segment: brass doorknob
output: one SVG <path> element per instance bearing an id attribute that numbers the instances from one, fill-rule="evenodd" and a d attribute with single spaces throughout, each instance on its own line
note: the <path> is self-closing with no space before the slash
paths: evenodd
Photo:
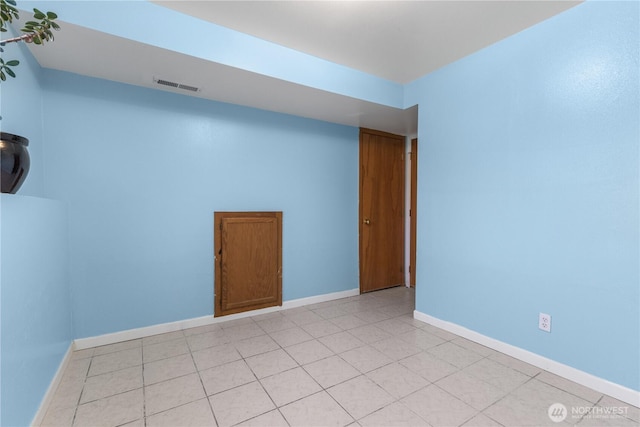
<path id="1" fill-rule="evenodd" d="M 363 223 L 366 225 L 370 225 L 370 221 L 367 217 L 366 219 L 364 219 Z"/>

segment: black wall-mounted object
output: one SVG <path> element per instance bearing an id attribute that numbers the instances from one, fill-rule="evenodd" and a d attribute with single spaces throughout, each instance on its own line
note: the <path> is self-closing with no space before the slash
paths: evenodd
<path id="1" fill-rule="evenodd" d="M 0 179 L 2 193 L 6 193 L 15 194 L 24 182 L 29 171 L 30 163 L 30 158 L 27 148 L 29 141 L 27 138 L 9 133 L 1 132 L 0 141 L 1 174 Z"/>

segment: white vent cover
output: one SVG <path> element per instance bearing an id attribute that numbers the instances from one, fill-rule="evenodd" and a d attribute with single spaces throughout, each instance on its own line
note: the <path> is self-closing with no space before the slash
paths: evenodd
<path id="1" fill-rule="evenodd" d="M 176 82 L 166 80 L 157 78 L 154 77 L 154 82 L 160 85 L 162 85 L 185 90 L 194 92 L 198 92 L 201 90 L 197 87 L 193 86 Z"/>

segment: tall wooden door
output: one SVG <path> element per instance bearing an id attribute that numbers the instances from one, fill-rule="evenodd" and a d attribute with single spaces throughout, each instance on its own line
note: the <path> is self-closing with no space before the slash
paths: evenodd
<path id="1" fill-rule="evenodd" d="M 404 157 L 405 137 L 368 129 L 360 129 L 360 292 L 367 292 L 404 284 L 404 199 L 404 186 L 405 174 Z"/>
<path id="2" fill-rule="evenodd" d="M 282 212 L 215 212 L 214 217 L 215 289 L 215 317 L 273 306 L 282 305 Z"/>

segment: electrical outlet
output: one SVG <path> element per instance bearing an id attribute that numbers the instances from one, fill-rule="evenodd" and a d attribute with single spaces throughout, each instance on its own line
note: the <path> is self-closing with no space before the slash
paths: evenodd
<path id="1" fill-rule="evenodd" d="M 548 314 L 543 313 L 539 313 L 539 329 L 550 333 L 551 331 L 551 316 Z"/>

